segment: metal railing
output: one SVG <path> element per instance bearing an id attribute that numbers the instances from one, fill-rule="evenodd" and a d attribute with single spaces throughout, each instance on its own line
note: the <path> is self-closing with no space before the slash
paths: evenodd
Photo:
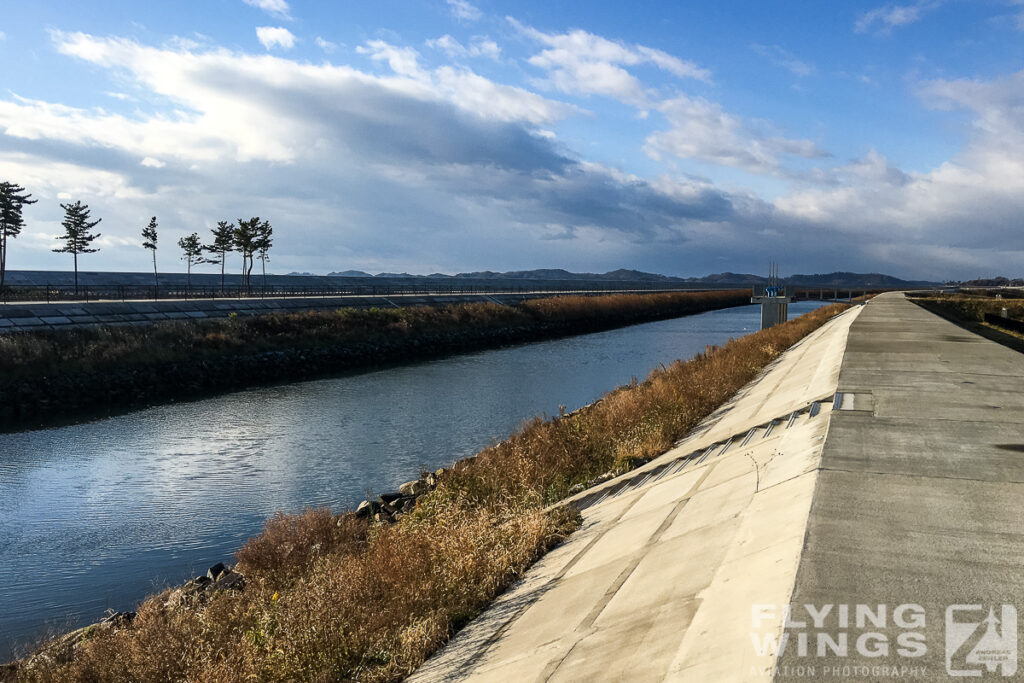
<path id="1" fill-rule="evenodd" d="M 12 285 L 0 289 L 0 300 L 4 303 L 47 302 L 145 301 L 179 299 L 194 300 L 257 298 L 317 298 L 353 296 L 452 295 L 485 294 L 633 292 L 679 291 L 706 291 L 710 289 L 734 289 L 729 286 L 715 287 L 645 282 L 604 282 L 567 280 L 563 281 L 545 281 L 511 284 L 506 281 L 493 283 L 421 282 L 371 284 L 362 282 L 343 285 L 318 285 L 306 286 L 261 284 L 248 287 L 233 285 L 223 287 L 207 285 L 143 285 L 127 284 L 105 285 L 80 285 L 76 288 L 72 285 Z"/>

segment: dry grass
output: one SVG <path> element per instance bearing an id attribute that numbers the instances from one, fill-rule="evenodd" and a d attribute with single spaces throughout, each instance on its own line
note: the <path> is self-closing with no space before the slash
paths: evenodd
<path id="1" fill-rule="evenodd" d="M 470 303 L 436 307 L 345 309 L 196 321 L 162 322 L 144 326 L 96 327 L 46 330 L 0 335 L 0 376 L 7 380 L 26 377 L 44 377 L 67 372 L 195 360 L 233 354 L 401 339 L 423 335 L 485 329 L 527 327 L 548 323 L 608 320 L 626 322 L 660 314 L 679 315 L 746 303 L 749 297 L 745 291 L 558 297 L 533 301 L 517 306 L 505 306 L 493 303 Z"/>
<path id="2" fill-rule="evenodd" d="M 245 592 L 217 594 L 206 606 L 190 609 L 164 609 L 162 595 L 146 600 L 129 629 L 101 633 L 83 642 L 71 664 L 42 664 L 21 673 L 21 679 L 37 681 L 194 681 L 335 680 L 394 681 L 410 673 L 460 626 L 480 611 L 545 551 L 579 525 L 578 515 L 571 509 L 544 510 L 545 504 L 563 497 L 571 485 L 613 468 L 627 468 L 638 459 L 658 455 L 736 392 L 783 351 L 844 308 L 834 304 L 785 324 L 713 347 L 693 359 L 655 370 L 645 381 L 617 389 L 589 408 L 546 421 L 534 419 L 507 441 L 459 464 L 433 491 L 419 500 L 415 510 L 392 525 L 374 524 L 313 509 L 301 515 L 279 515 L 268 522 L 264 534 L 249 541 L 238 553 L 239 567 L 248 580 Z"/>
<path id="3" fill-rule="evenodd" d="M 983 322 L 985 314 L 991 314 L 998 315 L 1004 306 L 1008 312 L 1009 317 L 1017 319 L 1024 319 L 1024 298 L 1005 298 L 997 299 L 992 296 L 956 294 L 939 294 L 928 296 L 921 296 L 913 297 L 924 302 L 941 307 L 959 319 L 972 322 Z"/>

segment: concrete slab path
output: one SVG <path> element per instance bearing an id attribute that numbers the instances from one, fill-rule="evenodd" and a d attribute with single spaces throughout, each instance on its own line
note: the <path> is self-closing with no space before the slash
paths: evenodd
<path id="1" fill-rule="evenodd" d="M 920 308 L 897 293 L 878 296 L 852 326 L 838 387 L 852 398 L 852 410 L 836 413 L 825 447 L 792 602 L 795 611 L 806 612 L 802 605 L 836 605 L 821 628 L 789 629 L 811 635 L 809 656 L 789 646 L 779 661 L 778 681 L 806 680 L 799 667 L 817 666 L 818 676 L 828 679 L 852 666 L 861 673 L 852 680 L 890 679 L 882 668 L 906 670 L 905 678 L 931 681 L 981 677 L 1002 680 L 1024 680 L 1024 669 L 1017 668 L 1018 622 L 1024 607 L 1024 355 L 967 331 Z M 993 630 L 1013 652 L 1013 664 L 979 665 L 977 644 L 985 634 L 989 611 L 1002 622 Z M 817 633 L 835 638 L 846 632 L 848 652 L 837 655 L 831 647 L 817 657 Z M 884 623 L 858 626 L 853 616 L 858 604 L 880 616 L 879 606 L 885 606 Z M 845 629 L 838 622 L 838 605 L 847 605 L 853 624 Z M 899 638 L 922 643 L 900 652 Z M 858 646 L 856 640 L 870 633 L 880 634 Z"/>
<path id="2" fill-rule="evenodd" d="M 411 677 L 415 681 L 712 681 L 893 680 L 1024 680 L 1024 669 L 1017 669 L 1020 613 L 1024 608 L 1024 356 L 944 321 L 895 293 L 883 295 L 834 319 L 791 350 L 673 450 L 639 470 L 576 496 L 585 524 L 569 541 L 550 553 Z"/>
<path id="3" fill-rule="evenodd" d="M 676 448 L 640 469 L 578 496 L 576 502 L 583 510 L 584 526 L 565 543 L 540 560 L 527 575 L 413 676 L 413 681 L 744 680 L 770 680 L 775 653 L 760 654 L 751 646 L 750 604 L 787 602 L 794 584 L 823 443 L 828 429 L 848 329 L 861 309 L 849 310 L 803 340 Z M 755 630 L 774 638 L 782 629 L 780 614 Z"/>

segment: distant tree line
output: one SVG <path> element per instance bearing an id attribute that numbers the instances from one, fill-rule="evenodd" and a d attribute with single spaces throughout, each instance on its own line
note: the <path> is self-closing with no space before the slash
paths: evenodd
<path id="1" fill-rule="evenodd" d="M 221 290 L 225 289 L 225 273 L 228 253 L 237 252 L 242 256 L 241 273 L 243 287 L 250 292 L 252 271 L 256 260 L 260 261 L 264 288 L 266 284 L 266 265 L 273 242 L 273 229 L 270 223 L 256 216 L 247 220 L 239 218 L 235 224 L 220 220 L 212 231 L 212 240 L 205 245 L 196 231 L 179 239 L 178 246 L 182 252 L 181 260 L 186 261 L 187 285 L 191 286 L 191 270 L 194 265 L 205 264 L 219 265 L 221 272 Z M 60 205 L 66 214 L 61 224 L 65 232 L 57 238 L 62 243 L 54 252 L 71 254 L 73 259 L 75 291 L 78 292 L 78 255 L 99 252 L 99 247 L 92 247 L 91 243 L 102 235 L 90 232 L 103 220 L 99 218 L 93 220 L 88 205 L 78 202 Z M 23 215 L 24 206 L 38 202 L 23 187 L 3 180 L 0 184 L 0 287 L 4 287 L 7 265 L 8 241 L 18 236 L 25 225 Z M 158 224 L 155 215 L 142 230 L 142 247 L 150 251 L 152 256 L 155 288 L 160 285 L 157 262 Z"/>

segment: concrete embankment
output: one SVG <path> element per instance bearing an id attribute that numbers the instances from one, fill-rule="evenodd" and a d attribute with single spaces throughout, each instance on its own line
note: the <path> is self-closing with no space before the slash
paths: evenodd
<path id="1" fill-rule="evenodd" d="M 1024 457 L 1024 356 L 964 330 L 891 293 L 842 314 L 786 354 L 676 448 L 637 472 L 578 495 L 585 526 L 566 543 L 541 560 L 523 579 L 419 670 L 412 680 L 679 680 L 683 681 L 957 679 L 963 676 L 1017 676 L 1018 610 L 1024 603 Z"/>
<path id="2" fill-rule="evenodd" d="M 583 515 L 583 527 L 561 546 L 540 560 L 525 577 L 461 632 L 411 678 L 418 681 L 481 680 L 681 680 L 708 681 L 769 679 L 775 659 L 771 653 L 760 654 L 751 647 L 751 604 L 787 604 L 793 588 L 820 461 L 822 445 L 829 426 L 848 329 L 863 308 L 855 306 L 796 345 L 674 449 L 641 468 L 578 495 L 575 500 Z M 760 624 L 756 634 L 775 635 L 782 628 L 779 613 Z"/>

